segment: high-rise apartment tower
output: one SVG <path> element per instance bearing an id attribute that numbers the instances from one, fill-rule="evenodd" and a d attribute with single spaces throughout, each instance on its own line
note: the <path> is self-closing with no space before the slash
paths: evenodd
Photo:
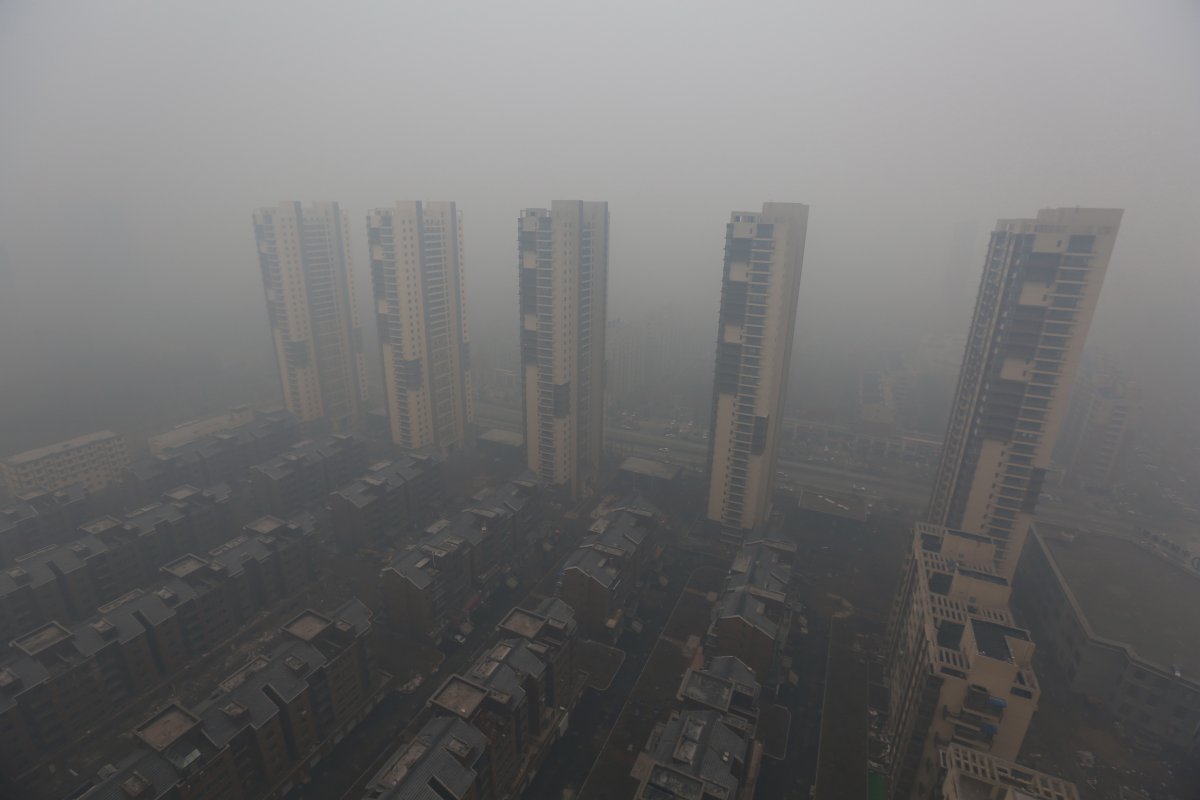
<path id="1" fill-rule="evenodd" d="M 572 497 L 583 497 L 593 490 L 602 450 L 607 273 L 608 269 L 608 208 L 606 202 L 554 201 L 550 209 L 526 209 L 518 222 L 519 279 L 525 439 L 529 468 L 548 482 L 568 487 Z"/>
<path id="2" fill-rule="evenodd" d="M 764 521 L 769 512 L 777 456 L 776 448 L 789 372 L 809 207 L 795 203 L 765 203 L 761 212 L 734 212 L 727 227 L 709 446 L 710 479 L 707 517 L 729 530 L 748 530 Z"/>
<path id="3" fill-rule="evenodd" d="M 332 431 L 343 432 L 359 426 L 366 393 L 365 368 L 360 324 L 354 295 L 347 218 L 337 203 L 321 202 L 304 207 L 298 202 L 282 202 L 278 206 L 259 209 L 253 216 L 268 315 L 286 407 L 304 423 L 324 422 Z"/>
<path id="4" fill-rule="evenodd" d="M 1000 220 L 992 234 L 928 515 L 930 522 L 991 537 L 996 541 L 996 558 L 999 574 L 1011 578 L 1022 548 L 1064 414 L 1122 217 L 1121 209 L 1058 208 L 1039 211 L 1036 219 Z"/>
<path id="5" fill-rule="evenodd" d="M 464 447 L 468 441 L 468 429 L 472 416 L 462 259 L 462 221 L 454 202 L 407 202 L 372 211 L 367 220 L 373 287 L 391 438 L 396 444 L 410 448 L 432 447 L 443 453 Z"/>

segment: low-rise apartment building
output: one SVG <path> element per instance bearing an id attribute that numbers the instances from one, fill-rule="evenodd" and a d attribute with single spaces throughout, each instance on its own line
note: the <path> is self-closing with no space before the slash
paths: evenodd
<path id="1" fill-rule="evenodd" d="M 643 576 L 643 571 L 653 555 L 652 533 L 656 526 L 657 514 L 653 508 L 643 503 L 632 503 L 611 511 L 592 525 L 588 533 L 565 561 L 560 592 L 562 599 L 574 609 L 580 626 L 593 638 L 616 640 L 620 635 L 637 601 L 637 589 Z"/>
<path id="2" fill-rule="evenodd" d="M 1200 580 L 1183 566 L 1165 559 L 1146 544 L 1100 535 L 1056 536 L 1031 530 L 1015 578 L 1015 603 L 1039 640 L 1039 647 L 1065 675 L 1069 688 L 1104 709 L 1130 733 L 1191 757 L 1200 750 L 1195 732 L 1200 729 L 1200 642 L 1195 635 L 1194 610 L 1200 602 Z"/>
<path id="3" fill-rule="evenodd" d="M 188 656 L 177 619 L 157 596 L 138 590 L 98 609 L 97 615 L 70 628 L 53 621 L 12 641 L 0 666 L 0 738 L 6 743 L 0 754 L 0 776 L 11 780 L 71 742 L 78 735 L 99 724 L 138 695 L 185 665 Z"/>
<path id="4" fill-rule="evenodd" d="M 698 668 L 694 667 L 687 669 L 676 697 L 685 709 L 710 710 L 742 718 L 748 723 L 751 734 L 755 731 L 759 714 L 759 700 L 761 693 L 761 686 L 754 672 L 741 660 L 732 656 L 717 656 L 709 659 L 707 664 Z"/>
<path id="5" fill-rule="evenodd" d="M 768 682 L 779 650 L 786 644 L 790 624 L 791 608 L 788 594 L 792 578 L 792 564 L 796 550 L 794 543 L 773 539 L 755 539 L 740 548 L 733 561 L 721 595 L 714 609 L 714 617 L 708 633 L 709 650 L 716 655 L 735 656 L 751 669 L 762 683 Z"/>
<path id="6" fill-rule="evenodd" d="M 495 797 L 518 797 L 530 776 L 534 774 L 562 730 L 576 694 L 564 694 L 562 673 L 570 667 L 563 663 L 562 655 L 569 659 L 573 641 L 570 609 L 558 604 L 543 605 L 550 617 L 514 609 L 506 620 L 507 626 L 522 631 L 518 636 L 500 638 L 466 671 L 447 680 L 430 700 L 430 708 L 436 715 L 457 717 L 480 731 L 487 738 Z"/>
<path id="7" fill-rule="evenodd" d="M 540 521 L 540 493 L 543 485 L 538 481 L 518 479 L 493 490 L 479 493 L 471 506 L 448 519 L 442 519 L 427 527 L 418 542 L 399 552 L 381 572 L 381 589 L 387 620 L 394 625 L 438 640 L 448 629 L 467 622 L 472 610 L 491 596 L 516 561 L 523 556 L 532 541 L 532 531 Z"/>
<path id="8" fill-rule="evenodd" d="M 100 431 L 14 455 L 0 461 L 0 474 L 10 494 L 17 497 L 32 492 L 53 491 L 74 483 L 81 483 L 92 493 L 100 491 L 117 482 L 122 470 L 129 461 L 129 456 L 123 439 L 112 431 Z"/>
<path id="9" fill-rule="evenodd" d="M 725 798 L 729 800 L 752 800 L 755 791 L 762 748 L 755 742 L 744 719 L 711 710 L 686 710 L 673 712 L 669 720 L 656 726 L 634 770 L 639 785 L 635 797 L 639 800 L 684 800 L 688 798 Z"/>
<path id="10" fill-rule="evenodd" d="M 545 662 L 550 671 L 546 685 L 546 705 L 551 708 L 571 707 L 576 697 L 575 646 L 577 627 L 573 609 L 559 598 L 546 598 L 533 610 L 514 608 L 497 627 L 501 634 L 518 637 L 527 641 L 532 652 Z"/>
<path id="11" fill-rule="evenodd" d="M 390 461 L 373 464 L 362 474 L 337 488 L 327 498 L 334 534 L 342 546 L 361 547 L 383 542 L 397 535 L 420 529 L 443 499 L 445 494 L 441 462 L 427 455 L 409 454 Z"/>
<path id="12" fill-rule="evenodd" d="M 285 521 L 270 517 L 261 518 L 246 526 L 243 534 L 208 552 L 205 558 L 189 553 L 161 567 L 167 578 L 156 594 L 179 615 L 186 644 L 191 652 L 202 652 L 231 634 L 257 611 L 299 591 L 316 577 L 312 555 L 312 540 L 315 534 L 315 522 L 310 515 L 302 514 Z"/>
<path id="13" fill-rule="evenodd" d="M 98 608 L 87 621 L 66 625 L 54 618 L 14 639 L 7 657 L 0 659 L 0 733 L 20 734 L 35 749 L 36 758 L 17 747 L 0 757 L 0 775 L 10 777 L 69 743 L 75 734 L 101 722 L 118 709 L 232 635 L 257 612 L 304 588 L 312 578 L 307 542 L 312 536 L 311 519 L 301 518 L 287 522 L 265 517 L 247 527 L 247 533 L 209 552 L 207 560 L 189 554 L 163 568 L 168 580 L 151 592 L 137 589 Z M 82 562 L 74 572 L 83 573 Z"/>
<path id="14" fill-rule="evenodd" d="M 257 508 L 273 514 L 283 514 L 323 504 L 330 493 L 366 468 L 368 459 L 366 439 L 356 434 L 336 434 L 319 439 L 300 442 L 273 458 L 252 467 L 249 472 L 252 492 Z"/>
<path id="15" fill-rule="evenodd" d="M 413 740 L 396 751 L 369 782 L 362 800 L 432 800 L 436 798 L 453 798 L 457 800 L 493 800 L 492 771 L 487 739 L 482 732 L 460 719 L 453 717 L 434 717 L 424 724 Z"/>
<path id="16" fill-rule="evenodd" d="M 74 548 L 52 545 L 20 557 L 0 572 L 0 641 L 10 640 L 52 620 L 67 622 L 83 618 L 98 605 L 85 560 Z"/>
<path id="17" fill-rule="evenodd" d="M 53 619 L 63 623 L 87 617 L 96 607 L 157 578 L 159 566 L 198 545 L 208 549 L 228 538 L 232 519 L 227 491 L 222 486 L 203 491 L 181 486 L 164 497 L 166 501 L 141 508 L 122 519 L 108 516 L 90 520 L 75 530 L 71 539 L 18 556 L 0 573 L 0 641 L 10 639 Z"/>
<path id="18" fill-rule="evenodd" d="M 122 493 L 130 505 L 145 503 L 178 486 L 187 485 L 206 487 L 221 483 L 233 483 L 243 480 L 252 466 L 273 458 L 299 440 L 302 432 L 299 422 L 289 411 L 255 412 L 253 420 L 233 428 L 206 435 L 176 446 L 163 448 L 159 453 L 136 460 L 124 469 L 121 476 Z"/>
<path id="19" fill-rule="evenodd" d="M 429 528 L 419 544 L 400 553 L 382 570 L 380 579 L 384 610 L 388 623 L 402 629 L 437 640 L 450 628 L 467 621 L 473 602 L 471 571 L 470 546 L 464 539 L 449 530 L 449 521 L 442 520 Z"/>
<path id="20" fill-rule="evenodd" d="M 0 510 L 0 564 L 6 564 L 17 557 L 48 545 L 66 541 L 74 535 L 76 527 L 92 515 L 92 498 L 82 483 L 74 483 L 53 491 L 34 492 L 22 496 L 11 506 Z"/>
<path id="21" fill-rule="evenodd" d="M 282 626 L 282 641 L 218 683 L 205 702 L 190 708 L 169 704 L 133 730 L 136 750 L 117 764 L 107 767 L 80 798 L 130 797 L 231 798 L 279 798 L 292 789 L 371 708 L 376 699 L 379 679 L 370 643 L 371 615 L 367 607 L 355 598 L 328 616 L 309 609 Z"/>

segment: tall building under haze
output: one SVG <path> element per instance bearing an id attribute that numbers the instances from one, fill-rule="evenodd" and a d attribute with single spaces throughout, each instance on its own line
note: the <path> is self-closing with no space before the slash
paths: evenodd
<path id="1" fill-rule="evenodd" d="M 1067 408 L 1073 383 L 1122 217 L 1119 209 L 1058 208 L 1039 211 L 1036 219 L 1000 220 L 992 233 L 929 510 L 928 521 L 953 529 L 986 535 L 995 539 L 998 573 L 1009 578 L 1013 574 L 1050 461 L 1054 443 Z"/>
<path id="2" fill-rule="evenodd" d="M 353 288 L 348 219 L 336 202 L 318 202 L 305 207 L 299 202 L 287 202 L 257 210 L 253 217 L 268 316 L 277 359 L 278 372 L 287 409 L 304 423 L 322 423 L 335 432 L 349 431 L 360 424 L 367 391 L 361 329 Z"/>
<path id="3" fill-rule="evenodd" d="M 468 441 L 468 430 L 472 417 L 464 285 L 462 269 L 462 221 L 454 202 L 406 202 L 372 211 L 367 219 L 375 309 L 380 345 L 388 417 L 393 443 L 408 448 L 433 448 L 444 453 L 464 447 Z"/>
<path id="4" fill-rule="evenodd" d="M 789 372 L 809 207 L 795 203 L 765 203 L 761 212 L 734 212 L 727 226 L 709 445 L 710 482 L 707 517 L 729 530 L 748 530 L 764 521 L 769 513 L 777 456 L 776 448 Z"/>
<path id="5" fill-rule="evenodd" d="M 1131 437 L 1131 430 L 1137 398 L 1137 387 L 1106 359 L 1088 359 L 1086 355 L 1072 394 L 1068 412 L 1055 447 L 1054 458 L 1056 465 L 1064 470 L 1064 479 L 1067 484 L 1092 491 L 1111 489 L 1116 483 Z"/>
<path id="6" fill-rule="evenodd" d="M 518 221 L 519 281 L 524 425 L 528 467 L 546 481 L 569 488 L 572 497 L 586 496 L 594 487 L 602 450 L 609 210 L 606 202 L 554 201 L 550 209 L 526 209 Z"/>

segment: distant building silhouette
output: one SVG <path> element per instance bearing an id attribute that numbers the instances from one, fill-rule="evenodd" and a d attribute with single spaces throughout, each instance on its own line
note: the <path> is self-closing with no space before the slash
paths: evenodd
<path id="1" fill-rule="evenodd" d="M 367 218 L 371 270 L 389 423 L 393 442 L 405 448 L 435 447 L 442 453 L 463 448 L 469 440 L 468 428 L 472 417 L 468 346 L 462 266 L 462 220 L 454 202 L 426 203 L 411 201 L 373 210 Z"/>
<path id="2" fill-rule="evenodd" d="M 524 421 L 528 467 L 546 482 L 567 487 L 572 497 L 584 497 L 594 490 L 603 444 L 604 384 L 609 214 L 606 202 L 554 201 L 550 209 L 526 209 L 518 221 L 521 352 L 523 371 Z"/>
<path id="3" fill-rule="evenodd" d="M 1070 405 L 1054 453 L 1054 462 L 1065 470 L 1065 479 L 1068 484 L 1091 490 L 1108 490 L 1115 484 L 1130 441 L 1137 400 L 1136 384 L 1124 377 L 1114 365 L 1102 359 L 1086 360 L 1071 395 Z"/>
<path id="4" fill-rule="evenodd" d="M 34 492 L 54 491 L 74 483 L 82 483 L 90 493 L 96 492 L 118 481 L 122 470 L 129 462 L 129 456 L 123 438 L 111 431 L 100 431 L 13 455 L 0 462 L 0 476 L 14 497 Z"/>
<path id="5" fill-rule="evenodd" d="M 337 203 L 323 202 L 304 207 L 298 202 L 287 202 L 257 210 L 253 216 L 268 315 L 286 407 L 304 423 L 323 422 L 335 432 L 347 432 L 360 426 L 367 392 L 361 332 L 354 292 L 347 218 Z"/>

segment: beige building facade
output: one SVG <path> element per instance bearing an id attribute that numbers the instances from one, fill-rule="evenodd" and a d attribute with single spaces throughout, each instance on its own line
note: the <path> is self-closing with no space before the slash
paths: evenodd
<path id="1" fill-rule="evenodd" d="M 724 269 L 715 372 L 709 450 L 710 477 L 707 516 L 727 529 L 746 531 L 763 522 L 769 514 L 777 455 L 776 447 L 782 419 L 789 372 L 809 207 L 796 203 L 765 203 L 761 212 L 734 212 L 727 226 Z"/>
<path id="2" fill-rule="evenodd" d="M 14 497 L 41 490 L 54 491 L 72 483 L 82 483 L 91 492 L 96 492 L 118 481 L 122 469 L 130 460 L 123 438 L 111 431 L 101 431 L 11 456 L 0 462 L 0 474 L 8 490 Z"/>
<path id="3" fill-rule="evenodd" d="M 462 219 L 455 203 L 409 201 L 372 211 L 367 218 L 373 289 L 389 422 L 393 443 L 408 448 L 434 448 L 443 454 L 467 446 L 472 413 L 463 267 Z"/>
<path id="4" fill-rule="evenodd" d="M 1074 783 L 1040 771 L 1028 768 L 975 749 L 952 743 L 941 752 L 942 767 L 945 773 L 941 790 L 941 800 L 1079 800 L 1080 795 Z"/>
<path id="5" fill-rule="evenodd" d="M 594 490 L 603 445 L 604 383 L 609 212 L 606 202 L 554 201 L 550 209 L 525 209 L 518 222 L 519 275 L 524 432 L 528 467 L 546 482 L 568 488 L 573 498 L 585 497 Z"/>
<path id="6" fill-rule="evenodd" d="M 890 691 L 888 731 L 892 748 L 889 781 L 892 799 L 932 798 L 939 783 L 939 749 L 954 742 L 1012 762 L 1016 759 L 1040 697 L 1040 689 L 1031 665 L 1035 647 L 1027 631 L 1016 626 L 1009 610 L 1010 584 L 994 567 L 995 547 L 987 537 L 921 523 L 915 527 L 913 542 L 892 613 L 886 654 Z"/>
<path id="7" fill-rule="evenodd" d="M 354 292 L 348 218 L 336 202 L 317 202 L 306 207 L 298 202 L 282 202 L 278 206 L 259 209 L 253 216 L 268 315 L 286 408 L 304 423 L 323 423 L 335 432 L 347 432 L 360 426 L 367 391 L 362 336 Z"/>
<path id="8" fill-rule="evenodd" d="M 1035 219 L 1000 220 L 992 233 L 928 516 L 930 522 L 995 538 L 1000 573 L 1011 578 L 1023 545 L 1063 419 L 1123 213 L 1120 209 L 1057 208 L 1039 211 Z"/>

